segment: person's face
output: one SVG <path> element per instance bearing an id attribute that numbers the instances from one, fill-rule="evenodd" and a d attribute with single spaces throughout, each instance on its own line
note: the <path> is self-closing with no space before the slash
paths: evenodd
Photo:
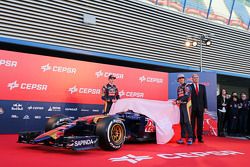
<path id="1" fill-rule="evenodd" d="M 233 97 L 233 101 L 237 101 L 237 98 L 235 97 Z"/>
<path id="2" fill-rule="evenodd" d="M 179 78 L 178 81 L 181 85 L 182 84 L 185 82 L 185 78 Z"/>
<path id="3" fill-rule="evenodd" d="M 222 95 L 226 95 L 226 90 L 224 88 L 222 91 Z"/>
<path id="4" fill-rule="evenodd" d="M 109 83 L 112 84 L 113 84 L 115 79 L 114 78 L 110 78 L 112 79 L 109 79 Z"/>
<path id="5" fill-rule="evenodd" d="M 199 81 L 199 76 L 197 74 L 193 74 L 192 78 L 193 82 L 194 83 L 198 83 Z"/>
<path id="6" fill-rule="evenodd" d="M 246 100 L 246 95 L 244 94 L 241 95 L 242 100 Z"/>

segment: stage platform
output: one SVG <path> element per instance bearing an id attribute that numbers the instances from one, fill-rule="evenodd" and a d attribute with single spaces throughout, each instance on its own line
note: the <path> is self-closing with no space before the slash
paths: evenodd
<path id="1" fill-rule="evenodd" d="M 76 152 L 59 148 L 53 148 L 48 146 L 34 145 L 29 145 L 16 143 L 17 135 L 0 135 L 0 167 L 81 167 L 85 166 L 98 167 L 123 167 L 127 166 L 142 167 L 161 167 L 165 166 L 181 167 L 185 166 L 196 167 L 208 167 L 215 166 L 230 167 L 241 166 L 239 167 L 249 166 L 250 154 L 250 140 L 243 140 L 231 138 L 221 138 L 212 136 L 208 136 L 204 138 L 205 143 L 197 143 L 197 142 L 190 146 L 186 145 L 179 145 L 175 143 L 171 143 L 163 145 L 159 145 L 151 143 L 143 144 L 125 144 L 121 150 L 117 151 L 104 151 L 100 149 Z"/>

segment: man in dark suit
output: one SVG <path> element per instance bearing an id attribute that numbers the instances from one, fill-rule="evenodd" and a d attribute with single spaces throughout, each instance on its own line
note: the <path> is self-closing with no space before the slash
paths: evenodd
<path id="1" fill-rule="evenodd" d="M 200 84 L 199 83 L 199 75 L 197 74 L 193 74 L 192 76 L 193 84 L 191 84 L 191 96 L 192 106 L 191 121 L 193 132 L 193 142 L 195 142 L 197 135 L 198 141 L 198 142 L 203 143 L 204 143 L 204 141 L 202 137 L 203 132 L 203 128 L 204 112 L 208 111 L 207 110 L 207 102 L 206 89 L 204 85 Z M 197 129 L 197 133 L 195 133 L 195 129 Z M 196 126 L 197 123 L 197 128 Z"/>

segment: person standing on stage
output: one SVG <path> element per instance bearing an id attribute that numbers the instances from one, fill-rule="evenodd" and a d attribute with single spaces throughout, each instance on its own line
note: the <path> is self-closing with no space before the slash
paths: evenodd
<path id="1" fill-rule="evenodd" d="M 102 114 L 108 114 L 111 108 L 112 104 L 116 102 L 119 98 L 120 99 L 119 93 L 117 88 L 115 84 L 114 86 L 114 80 L 117 78 L 112 75 L 111 74 L 108 78 L 108 84 L 104 85 L 102 88 L 102 101 L 103 99 L 105 103 L 104 106 L 104 113 Z"/>
<path id="2" fill-rule="evenodd" d="M 229 111 L 229 115 L 228 134 L 230 136 L 237 136 L 239 135 L 238 131 L 239 133 L 239 125 L 238 127 L 239 123 L 239 101 L 237 96 L 232 96 L 231 99 L 232 99 L 229 103 L 229 108 L 228 106 Z"/>
<path id="3" fill-rule="evenodd" d="M 204 85 L 200 84 L 199 83 L 199 75 L 197 74 L 193 74 L 192 77 L 193 84 L 191 84 L 191 95 L 192 107 L 191 118 L 191 122 L 193 130 L 193 142 L 195 142 L 197 135 L 198 141 L 198 142 L 203 143 L 204 143 L 203 137 L 203 128 L 204 112 L 207 112 L 207 103 L 206 88 Z M 197 133 L 195 133 L 195 129 L 197 129 Z M 197 123 L 197 128 L 196 126 Z"/>
<path id="4" fill-rule="evenodd" d="M 181 134 L 181 139 L 177 140 L 177 143 L 180 144 L 184 144 L 184 143 L 186 136 L 186 132 L 188 137 L 187 144 L 190 145 L 193 143 L 193 134 L 190 119 L 190 113 L 189 108 L 191 104 L 190 99 L 190 87 L 185 82 L 185 78 L 183 74 L 179 74 L 177 78 L 177 80 L 179 83 L 179 85 L 177 89 L 177 95 L 176 104 L 178 104 L 180 109 L 180 116 Z"/>
<path id="5" fill-rule="evenodd" d="M 227 94 L 226 90 L 224 89 L 222 89 L 220 93 L 217 97 L 217 115 L 218 119 L 217 122 L 218 136 L 220 137 L 224 137 L 225 135 L 225 123 L 226 119 L 227 111 L 228 100 L 226 96 Z"/>
<path id="6" fill-rule="evenodd" d="M 250 106 L 249 105 L 247 98 L 246 93 L 242 92 L 244 93 L 241 93 L 241 97 L 239 101 L 239 126 L 240 132 L 242 136 L 246 136 L 247 132 L 247 125 L 248 127 L 247 123 L 249 115 L 248 114 Z"/>

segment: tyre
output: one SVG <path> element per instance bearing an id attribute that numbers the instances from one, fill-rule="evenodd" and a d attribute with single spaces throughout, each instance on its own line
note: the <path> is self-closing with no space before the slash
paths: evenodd
<path id="1" fill-rule="evenodd" d="M 45 132 L 49 131 L 65 124 L 72 122 L 72 120 L 68 117 L 64 115 L 60 114 L 56 115 L 54 115 L 50 118 L 48 120 L 45 126 Z"/>
<path id="2" fill-rule="evenodd" d="M 96 128 L 96 135 L 99 136 L 99 145 L 102 149 L 107 150 L 117 150 L 121 148 L 125 140 L 126 132 L 125 127 L 122 121 L 119 119 L 111 117 L 107 117 L 102 119 L 97 123 Z"/>

